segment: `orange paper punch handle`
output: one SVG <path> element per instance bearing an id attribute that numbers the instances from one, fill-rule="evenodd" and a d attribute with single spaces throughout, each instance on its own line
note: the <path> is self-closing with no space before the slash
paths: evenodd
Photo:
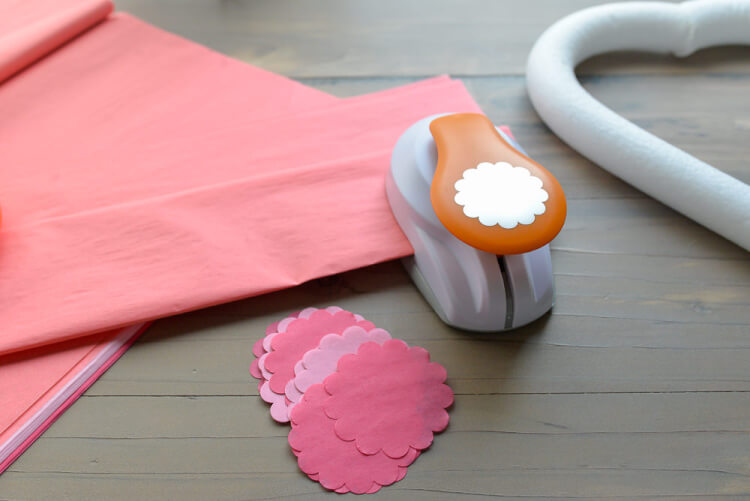
<path id="1" fill-rule="evenodd" d="M 445 227 L 459 239 L 471 246 L 490 253 L 501 255 L 525 253 L 541 247 L 550 242 L 560 231 L 565 221 L 567 210 L 566 200 L 560 184 L 549 171 L 518 151 L 505 141 L 488 118 L 480 114 L 465 113 L 442 116 L 432 121 L 429 127 L 437 146 L 438 160 L 431 186 L 431 201 L 436 214 Z"/>

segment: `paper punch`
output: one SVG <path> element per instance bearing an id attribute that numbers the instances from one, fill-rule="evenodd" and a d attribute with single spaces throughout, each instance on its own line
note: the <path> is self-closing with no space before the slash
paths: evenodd
<path id="1" fill-rule="evenodd" d="M 458 328 L 475 331 L 500 331 L 520 327 L 540 317 L 552 307 L 554 302 L 553 278 L 549 242 L 561 231 L 566 215 L 566 200 L 560 184 L 550 172 L 529 158 L 513 138 L 495 126 L 482 114 L 462 113 L 428 117 L 411 126 L 399 139 L 393 150 L 391 167 L 386 177 L 386 191 L 394 216 L 414 249 L 414 255 L 403 260 L 404 265 L 422 294 L 444 322 Z"/>

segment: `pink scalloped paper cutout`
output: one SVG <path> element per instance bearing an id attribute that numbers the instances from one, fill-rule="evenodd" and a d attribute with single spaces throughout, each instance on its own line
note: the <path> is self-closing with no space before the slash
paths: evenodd
<path id="1" fill-rule="evenodd" d="M 265 349 L 263 347 L 263 338 L 259 338 L 254 344 L 252 350 L 253 355 L 257 358 L 261 356 L 265 353 Z M 279 322 L 274 322 L 269 328 L 273 326 L 275 331 L 275 324 L 277 327 L 278 323 Z"/>
<path id="2" fill-rule="evenodd" d="M 322 384 L 310 386 L 303 398 L 294 408 L 291 413 L 292 429 L 289 434 L 288 441 L 297 458 L 300 469 L 313 479 L 316 475 L 323 488 L 344 492 L 343 487 L 356 494 L 375 492 L 382 486 L 391 484 L 404 477 L 402 468 L 411 464 L 419 455 L 419 451 L 412 449 L 396 459 L 389 457 L 381 452 L 370 455 L 362 454 L 356 447 L 354 443 L 341 440 L 334 431 L 335 422 L 326 415 L 323 407 L 329 396 Z"/>
<path id="3" fill-rule="evenodd" d="M 271 340 L 280 332 L 284 332 L 287 326 L 301 315 L 306 315 L 308 316 L 318 309 L 315 308 L 307 308 L 307 309 L 293 313 L 282 320 L 274 322 L 267 327 L 265 337 L 260 340 L 262 352 L 255 365 L 260 373 L 261 385 L 268 381 L 271 375 L 265 368 L 264 363 L 266 356 L 271 349 Z M 265 393 L 272 401 L 264 399 L 267 402 L 272 404 L 281 398 L 282 395 L 274 395 L 271 393 Z M 340 311 L 342 309 L 335 307 L 330 307 L 336 311 Z M 251 364 L 251 372 L 253 369 L 253 364 Z"/>
<path id="4" fill-rule="evenodd" d="M 259 358 L 264 355 L 266 351 L 263 345 L 266 336 L 277 331 L 280 321 L 275 321 L 266 327 L 264 338 L 259 339 L 253 344 L 252 352 L 255 358 L 251 363 L 250 370 L 251 375 L 257 379 L 261 380 L 260 385 L 264 378 L 259 367 Z M 296 318 L 300 312 L 296 312 L 291 314 L 288 318 Z"/>
<path id="5" fill-rule="evenodd" d="M 267 354 L 273 351 L 272 344 L 273 338 L 280 333 L 285 332 L 287 327 L 298 318 L 307 318 L 315 312 L 320 310 L 316 308 L 310 307 L 298 312 L 293 313 L 289 316 L 280 321 L 272 323 L 266 330 L 266 334 L 262 341 L 263 353 L 258 360 L 258 367 L 265 381 L 271 378 L 271 373 L 265 367 L 265 361 Z M 344 310 L 336 306 L 332 306 L 325 309 L 327 312 L 334 314 Z M 359 319 L 363 319 L 359 315 L 355 315 Z"/>
<path id="6" fill-rule="evenodd" d="M 303 395 L 303 392 L 299 390 L 295 383 L 296 375 L 301 373 L 305 368 L 302 359 L 296 363 L 294 368 L 295 378 L 288 381 L 285 390 L 285 394 L 287 398 L 291 403 L 289 406 L 289 412 L 291 409 L 296 403 L 300 401 Z M 324 340 L 328 336 L 334 336 L 339 337 L 338 335 L 332 334 L 323 337 Z"/>
<path id="7" fill-rule="evenodd" d="M 272 345 L 273 338 L 279 334 L 285 332 L 287 327 L 294 321 L 299 318 L 308 318 L 319 309 L 311 307 L 292 314 L 284 319 L 269 326 L 266 330 L 266 335 L 262 340 L 262 344 L 264 353 L 258 360 L 257 365 L 262 377 L 258 387 L 259 394 L 263 400 L 271 405 L 269 412 L 272 418 L 276 421 L 281 423 L 285 423 L 289 421 L 289 401 L 284 394 L 278 394 L 271 389 L 268 382 L 272 375 L 265 367 L 264 363 L 268 353 L 273 350 Z M 332 306 L 325 309 L 330 313 L 333 314 L 343 311 L 340 307 Z"/>
<path id="8" fill-rule="evenodd" d="M 264 352 L 268 352 L 272 351 L 271 341 L 273 336 L 274 335 L 281 332 L 285 332 L 288 325 L 298 318 L 306 318 L 319 309 L 312 307 L 310 307 L 303 310 L 291 314 L 279 322 L 275 322 L 277 328 L 269 332 L 270 326 L 266 331 L 266 335 L 263 341 Z M 342 311 L 340 308 L 333 306 L 326 309 L 334 312 Z"/>
<path id="9" fill-rule="evenodd" d="M 375 325 L 359 316 L 335 306 L 324 309 L 308 308 L 299 313 L 298 318 L 286 318 L 280 322 L 277 331 L 266 336 L 263 345 L 269 351 L 258 359 L 258 366 L 265 380 L 259 391 L 261 398 L 271 404 L 270 413 L 272 418 L 278 422 L 284 423 L 289 421 L 289 402 L 284 392 L 286 383 L 294 377 L 294 367 L 308 350 L 316 348 L 321 338 L 330 333 L 340 334 L 348 327 L 355 325 L 372 330 Z"/>
<path id="10" fill-rule="evenodd" d="M 252 360 L 250 367 L 250 373 L 254 378 L 259 379 L 263 379 L 263 375 L 258 366 L 258 359 L 256 358 Z M 263 339 L 258 339 L 259 343 L 255 343 L 257 344 L 261 343 Z M 262 346 L 261 344 L 261 348 L 262 350 Z M 258 356 L 260 355 L 256 355 L 256 357 Z"/>
<path id="11" fill-rule="evenodd" d="M 266 351 L 258 360 L 258 367 L 263 379 L 267 381 L 271 377 L 271 373 L 266 369 L 265 365 L 265 361 L 270 351 Z M 265 345 L 267 340 L 272 340 L 279 332 L 274 332 L 269 335 L 263 340 Z"/>
<path id="12" fill-rule="evenodd" d="M 402 480 L 406 475 L 408 471 L 408 467 L 404 466 L 398 466 L 398 475 L 395 482 Z M 351 492 L 348 487 L 345 485 L 334 490 L 335 493 L 343 494 Z M 366 494 L 370 494 L 378 492 L 382 486 L 378 484 L 374 483 L 372 488 Z M 307 477 L 316 482 L 319 482 L 319 474 L 308 474 Z M 299 456 L 300 452 L 292 448 L 291 449 L 296 458 Z M 419 456 L 419 451 L 415 451 L 417 452 L 416 458 Z"/>
<path id="13" fill-rule="evenodd" d="M 263 347 L 263 342 L 264 338 L 259 338 L 254 344 L 252 350 L 253 355 L 256 357 L 252 362 L 250 368 L 250 374 L 257 379 L 263 379 L 263 376 L 258 365 L 258 358 L 266 353 Z M 266 327 L 266 336 L 271 332 L 275 332 L 279 322 L 275 322 Z"/>
<path id="14" fill-rule="evenodd" d="M 265 340 L 271 335 L 277 333 L 279 326 L 285 320 L 287 324 L 298 317 L 301 312 L 295 312 L 282 321 L 277 321 L 272 323 L 266 328 L 265 337 L 258 340 L 253 346 L 253 354 L 257 357 L 262 357 L 267 353 L 264 346 Z M 259 380 L 257 388 L 259 393 L 263 393 L 263 385 L 267 382 L 260 364 L 260 358 L 255 358 L 250 365 L 250 374 L 254 377 Z"/>
<path id="15" fill-rule="evenodd" d="M 317 347 L 321 337 L 331 333 L 340 334 L 349 326 L 357 325 L 371 331 L 375 326 L 371 322 L 358 319 L 353 313 L 339 309 L 334 314 L 329 310 L 317 310 L 305 316 L 301 314 L 299 318 L 289 323 L 284 332 L 279 332 L 270 342 L 271 351 L 266 356 L 264 363 L 266 369 L 272 375 L 269 381 L 272 391 L 283 395 L 286 382 L 294 377 L 294 367 L 297 361 L 301 360 L 306 352 Z"/>
<path id="16" fill-rule="evenodd" d="M 348 489 L 349 488 L 345 486 L 335 490 L 334 492 L 341 494 L 346 494 L 352 492 Z M 381 487 L 377 484 L 374 484 L 372 488 L 368 491 L 367 490 L 366 494 L 373 494 L 379 491 Z M 406 470 L 405 467 L 404 470 Z"/>
<path id="17" fill-rule="evenodd" d="M 352 492 L 346 486 L 343 486 L 333 491 L 340 494 L 344 494 Z M 366 493 L 368 494 L 375 493 L 379 490 L 381 486 L 374 484 L 373 488 Z M 315 474 L 311 475 L 307 477 L 314 481 L 319 482 L 319 475 Z M 400 470 L 406 470 L 406 468 L 399 467 Z M 405 476 L 405 472 L 401 478 L 401 479 Z"/>
<path id="18" fill-rule="evenodd" d="M 358 326 L 346 328 L 341 335 L 326 335 L 321 339 L 318 347 L 307 352 L 295 367 L 295 377 L 286 385 L 286 395 L 294 403 L 298 402 L 306 390 L 313 385 L 322 383 L 326 377 L 335 372 L 339 359 L 346 354 L 356 353 L 360 346 L 367 342 L 374 342 L 381 345 L 392 337 L 386 330 L 377 328 L 368 331 Z"/>
<path id="19" fill-rule="evenodd" d="M 332 396 L 324 402 L 325 414 L 336 421 L 334 428 L 337 436 L 346 441 L 354 441 L 358 449 L 365 454 L 375 454 L 381 451 L 393 458 L 402 457 L 412 449 L 425 449 L 432 443 L 433 433 L 445 430 L 450 420 L 446 410 L 453 402 L 453 391 L 444 382 L 447 376 L 446 370 L 440 364 L 429 361 L 429 353 L 421 347 L 410 347 L 401 340 L 393 339 L 382 344 L 366 343 L 360 346 L 356 354 L 344 355 L 338 362 L 337 371 L 326 378 L 324 382 L 325 390 Z"/>

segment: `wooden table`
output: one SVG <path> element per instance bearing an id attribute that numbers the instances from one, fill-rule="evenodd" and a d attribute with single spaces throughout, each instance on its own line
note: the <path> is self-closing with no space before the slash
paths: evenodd
<path id="1" fill-rule="evenodd" d="M 248 374 L 251 344 L 270 322 L 304 306 L 335 304 L 361 314 L 410 343 L 424 346 L 446 367 L 457 398 L 450 427 L 410 469 L 405 480 L 380 492 L 385 499 L 436 500 L 501 498 L 676 499 L 750 499 L 750 264 L 747 253 L 611 176 L 564 145 L 539 121 L 525 94 L 523 71 L 526 55 L 540 32 L 557 18 L 598 0 L 345 1 L 119 0 L 118 8 L 227 54 L 342 97 L 379 90 L 444 72 L 461 79 L 494 122 L 510 124 L 522 145 L 561 180 L 569 199 L 569 219 L 552 248 L 558 300 L 552 314 L 528 327 L 508 334 L 473 336 L 441 325 L 397 262 L 391 262 L 314 282 L 294 289 L 160 321 L 0 478 L 0 498 L 17 500 L 148 499 L 332 499 L 331 495 L 301 474 L 286 443 L 287 427 L 273 423 Z M 579 72 L 587 89 L 606 104 L 666 140 L 746 181 L 750 181 L 750 49 L 727 48 L 701 52 L 687 60 L 633 54 L 603 57 L 584 63 Z"/>

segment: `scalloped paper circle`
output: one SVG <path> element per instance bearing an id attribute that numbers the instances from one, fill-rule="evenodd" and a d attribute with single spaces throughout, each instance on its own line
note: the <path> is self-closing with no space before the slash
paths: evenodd
<path id="1" fill-rule="evenodd" d="M 360 346 L 356 354 L 345 355 L 339 360 L 337 371 L 326 378 L 324 382 L 325 389 L 332 396 L 324 404 L 326 415 L 335 420 L 335 432 L 342 440 L 355 442 L 358 449 L 365 454 L 375 454 L 381 451 L 393 458 L 401 457 L 411 449 L 425 449 L 431 445 L 434 433 L 445 429 L 450 421 L 446 409 L 453 404 L 453 392 L 444 382 L 447 376 L 445 369 L 439 364 L 429 361 L 429 353 L 421 347 L 410 347 L 402 340 L 392 339 L 381 344 L 367 343 Z"/>
<path id="2" fill-rule="evenodd" d="M 272 418 L 278 422 L 284 423 L 289 421 L 289 405 L 285 391 L 287 383 L 294 378 L 294 367 L 308 350 L 316 348 L 321 338 L 330 333 L 339 334 L 348 327 L 357 325 L 371 330 L 375 325 L 360 316 L 333 306 L 325 309 L 307 308 L 299 313 L 298 318 L 286 318 L 280 322 L 277 331 L 265 336 L 263 347 L 271 349 L 258 359 L 258 365 L 264 380 L 259 393 L 262 399 L 271 405 L 270 412 Z"/>
<path id="3" fill-rule="evenodd" d="M 381 345 L 386 341 L 391 339 L 391 335 L 383 329 L 376 328 L 368 331 L 358 326 L 348 327 L 341 335 L 327 335 L 322 338 L 318 347 L 307 352 L 295 367 L 295 378 L 287 384 L 287 396 L 293 402 L 297 402 L 308 388 L 315 384 L 322 383 L 325 378 L 336 371 L 338 361 L 344 354 L 356 353 L 359 347 L 366 342 L 374 342 Z"/>
<path id="4" fill-rule="evenodd" d="M 354 493 L 362 494 L 376 490 L 385 485 L 389 485 L 399 480 L 401 474 L 400 467 L 405 467 L 411 464 L 420 453 L 416 450 L 412 450 L 400 458 L 394 459 L 382 453 L 367 455 L 361 453 L 353 443 L 340 440 L 334 430 L 335 422 L 326 415 L 323 408 L 324 402 L 330 397 L 322 384 L 310 387 L 302 399 L 292 412 L 292 429 L 289 434 L 288 441 L 293 450 L 297 451 L 298 464 L 301 470 L 309 475 L 318 475 L 320 484 L 331 491 L 345 487 Z"/>

